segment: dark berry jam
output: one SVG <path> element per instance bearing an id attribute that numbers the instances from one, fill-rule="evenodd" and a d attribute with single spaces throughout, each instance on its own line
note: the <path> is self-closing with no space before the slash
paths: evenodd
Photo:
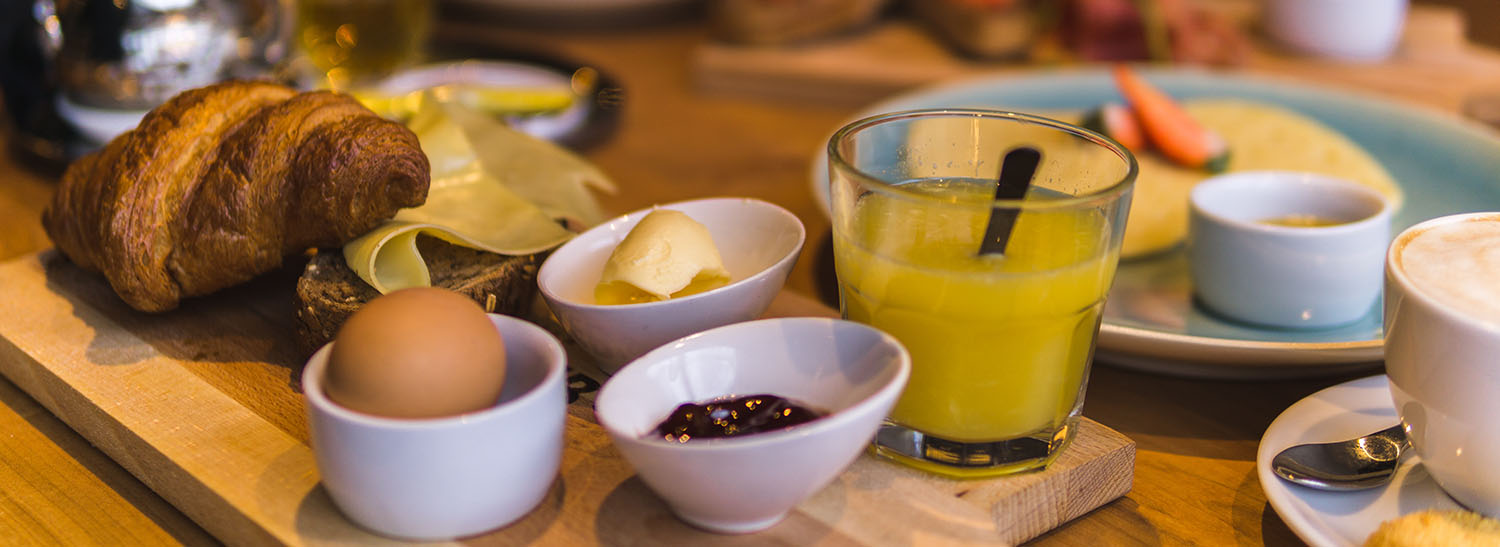
<path id="1" fill-rule="evenodd" d="M 776 395 L 760 394 L 719 399 L 698 403 L 689 403 L 678 406 L 656 429 L 656 434 L 669 441 L 683 443 L 693 440 L 730 437 L 782 430 L 820 418 L 824 413 L 814 411 Z"/>

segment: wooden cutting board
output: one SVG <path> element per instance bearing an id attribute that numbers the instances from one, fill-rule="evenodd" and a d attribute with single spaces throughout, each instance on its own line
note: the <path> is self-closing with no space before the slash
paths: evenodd
<path id="1" fill-rule="evenodd" d="M 188 516 L 230 544 L 390 543 L 355 526 L 340 514 L 319 484 L 297 380 L 303 359 L 292 340 L 294 270 L 282 271 L 211 297 L 190 300 L 173 313 L 145 315 L 127 308 L 99 276 L 82 271 L 51 251 L 0 264 L 0 372 Z M 786 520 L 765 532 L 743 537 L 718 536 L 683 525 L 634 474 L 593 419 L 586 395 L 570 406 L 561 476 L 540 506 L 516 524 L 463 543 L 541 544 L 730 542 L 807 544 L 1016 543 L 1030 539 L 1127 493 L 1132 485 L 1135 442 L 1086 418 L 1077 439 L 1049 470 L 1005 479 L 965 482 L 939 478 L 863 455 L 841 477 L 798 507 Z M 768 315 L 832 315 L 832 311 L 811 299 L 783 292 Z M 575 387 L 589 387 L 592 380 L 581 374 L 570 377 Z"/>
<path id="2" fill-rule="evenodd" d="M 973 59 L 957 55 L 908 15 L 889 16 L 867 29 L 800 44 L 766 47 L 730 44 L 707 39 L 695 49 L 692 60 L 693 77 L 700 89 L 716 93 L 764 99 L 820 102 L 858 107 L 900 92 L 957 78 L 985 75 L 1027 75 L 1061 66 Z M 1379 63 L 1347 63 L 1301 56 L 1277 46 L 1260 33 L 1257 20 L 1260 3 L 1254 0 L 1215 0 L 1202 5 L 1247 29 L 1253 49 L 1243 70 L 1365 91 L 1373 90 L 1455 111 L 1471 93 L 1500 89 L 1500 53 L 1467 43 L 1463 13 L 1455 9 L 1428 5 L 1411 6 L 1400 44 L 1393 57 Z"/>

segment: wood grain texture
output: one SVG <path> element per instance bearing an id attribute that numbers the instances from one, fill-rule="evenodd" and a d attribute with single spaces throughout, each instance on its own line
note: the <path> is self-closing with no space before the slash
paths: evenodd
<path id="1" fill-rule="evenodd" d="M 895 93 L 956 78 L 990 75 L 1026 75 L 1036 73 L 1035 65 L 982 61 L 956 55 L 915 21 L 892 18 L 864 32 L 788 47 L 753 47 L 706 41 L 693 50 L 694 81 L 704 91 L 724 95 L 798 102 L 811 101 L 859 107 Z M 1401 43 L 1392 58 L 1380 63 L 1346 63 L 1309 58 L 1287 51 L 1256 35 L 1256 46 L 1243 70 L 1282 78 L 1412 99 L 1447 109 L 1457 109 L 1470 94 L 1495 87 L 1500 55 L 1468 43 L 1464 37 L 1464 17 L 1455 9 L 1433 6 L 1412 6 Z M 1258 4 L 1240 0 L 1204 2 L 1257 34 Z"/>
<path id="2" fill-rule="evenodd" d="M 224 294 L 194 300 L 175 312 L 147 317 L 122 307 L 99 276 L 82 270 L 51 251 L 0 264 L 0 281 L 15 297 L 0 303 L 0 316 L 21 318 L 0 323 L 0 372 L 220 540 L 249 544 L 381 543 L 342 517 L 322 490 L 305 429 L 287 425 L 303 417 L 302 398 L 294 381 L 300 356 L 273 348 L 291 347 L 290 313 L 274 314 L 288 289 L 271 279 Z M 976 544 L 1025 541 L 1125 494 L 1131 486 L 1135 443 L 1098 423 L 1084 420 L 1072 445 L 1047 471 L 1005 479 L 965 482 L 938 478 L 865 455 L 842 477 L 796 510 L 794 516 L 768 533 L 770 538 L 801 542 L 815 531 L 833 543 L 906 544 L 920 534 Z M 516 525 L 477 540 L 531 543 L 710 541 L 717 537 L 679 524 L 655 496 L 645 489 L 584 406 L 569 415 L 562 475 L 543 506 Z M 788 293 L 777 300 L 774 315 L 832 315 L 814 300 Z M 152 342 L 162 332 L 173 333 L 169 340 Z"/>
<path id="3" fill-rule="evenodd" d="M 706 35 L 698 23 L 613 31 L 545 32 L 502 27 L 497 20 L 472 17 L 445 21 L 438 35 L 487 44 L 545 51 L 593 63 L 625 84 L 618 134 L 586 153 L 625 190 L 601 200 L 607 210 L 621 212 L 669 201 L 719 195 L 745 195 L 781 204 L 805 223 L 810 238 L 787 286 L 809 294 L 831 277 L 831 254 L 826 251 L 828 223 L 807 189 L 814 153 L 862 101 L 772 102 L 744 99 L 745 95 L 699 94 L 689 62 Z M 1135 480 L 1129 495 L 1032 541 L 1036 545 L 1090 546 L 1131 544 L 1294 545 L 1300 542 L 1267 504 L 1254 472 L 1255 447 L 1266 426 L 1288 405 L 1320 389 L 1348 380 L 1349 376 L 1273 382 L 1193 381 L 1096 365 L 1093 370 L 1084 413 L 1138 442 Z M 17 388 L 0 389 L 1 465 L 14 470 L 17 480 L 1 479 L 0 531 L 5 538 L 33 538 L 42 543 L 119 544 L 126 534 L 199 545 L 209 540 L 207 534 Z M 35 171 L 12 155 L 0 155 L 0 261 L 22 256 L 48 247 L 38 219 L 60 172 Z M 1500 89 L 1500 72 L 1463 59 L 1433 66 L 1369 72 L 1368 90 L 1454 112 L 1468 88 L 1445 85 L 1488 77 Z M 728 544 L 800 544 L 798 533 L 827 544 L 852 543 L 798 518 L 755 538 L 713 538 Z M 701 537 L 677 532 L 663 512 L 660 519 L 632 525 L 662 529 L 657 537 L 684 543 Z M 160 348 L 184 347 L 164 332 L 140 336 Z M 259 372 L 274 380 L 289 381 L 291 372 L 268 367 Z M 267 353 L 278 351 L 239 336 L 237 345 Z M 1476 59 L 1494 58 L 1496 51 L 1462 45 Z M 233 384 L 201 370 L 220 391 L 232 391 Z M 912 544 L 942 539 L 909 529 Z M 1300 70 L 1319 84 L 1317 62 Z M 0 303 L 18 294 L 0 283 Z M 569 538 L 598 538 L 597 530 L 584 530 Z M 278 414 L 274 409 L 256 409 L 262 417 Z M 622 489 L 645 487 L 636 481 Z M 5 418 L 11 412 L 26 419 Z"/>
<path id="4" fill-rule="evenodd" d="M 141 545 L 180 542 L 199 544 L 210 543 L 213 539 L 106 457 L 88 448 L 85 441 L 8 381 L 0 385 L 0 431 L 9 432 L 0 443 L 0 513 L 3 542 L 10 545 Z M 78 511 L 79 506 L 90 507 L 90 511 Z"/>

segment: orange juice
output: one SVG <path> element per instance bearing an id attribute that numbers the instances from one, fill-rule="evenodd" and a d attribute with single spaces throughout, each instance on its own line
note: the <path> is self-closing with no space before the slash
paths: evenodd
<path id="1" fill-rule="evenodd" d="M 913 362 L 911 380 L 889 419 L 897 424 L 950 441 L 978 443 L 1009 439 L 1059 429 L 1079 407 L 1104 300 L 1114 274 L 1119 252 L 1116 219 L 1097 208 L 1065 208 L 1025 210 L 1019 215 L 1003 257 L 977 255 L 988 218 L 993 182 L 938 178 L 899 185 L 942 199 L 917 201 L 875 192 L 860 197 L 846 230 L 835 226 L 835 250 L 844 316 L 893 334 L 909 348 Z"/>
<path id="2" fill-rule="evenodd" d="M 432 0 L 298 0 L 296 4 L 295 35 L 299 47 L 316 68 L 324 72 L 329 86 L 339 89 L 382 77 L 419 60 L 429 34 L 432 8 Z"/>

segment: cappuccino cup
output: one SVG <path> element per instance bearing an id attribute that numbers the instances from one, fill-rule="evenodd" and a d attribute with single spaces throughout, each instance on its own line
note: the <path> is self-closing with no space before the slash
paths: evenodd
<path id="1" fill-rule="evenodd" d="M 1423 222 L 1402 232 L 1387 249 L 1384 312 L 1385 336 L 1385 362 L 1394 404 L 1412 444 L 1426 469 L 1444 490 L 1469 509 L 1500 518 L 1500 213 L 1474 213 L 1449 216 Z"/>

